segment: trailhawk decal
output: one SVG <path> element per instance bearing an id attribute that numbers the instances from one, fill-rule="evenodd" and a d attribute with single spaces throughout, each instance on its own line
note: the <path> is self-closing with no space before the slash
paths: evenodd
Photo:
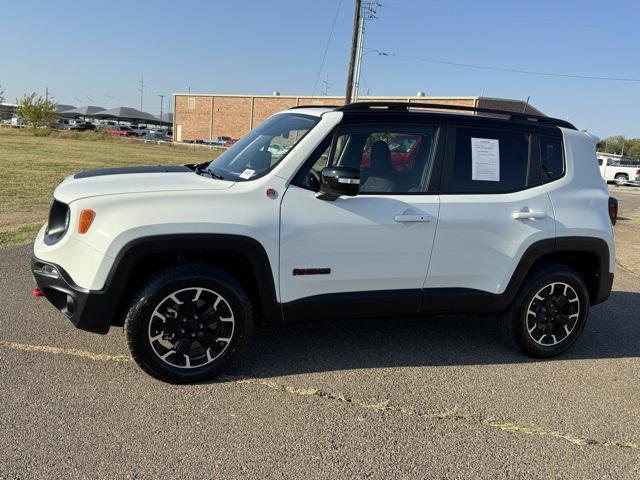
<path id="1" fill-rule="evenodd" d="M 312 275 L 331 275 L 331 268 L 294 268 L 292 272 L 293 276 Z"/>

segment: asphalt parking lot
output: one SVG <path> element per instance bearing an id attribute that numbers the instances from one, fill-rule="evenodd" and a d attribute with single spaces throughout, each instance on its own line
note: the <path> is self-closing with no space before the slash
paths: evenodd
<path id="1" fill-rule="evenodd" d="M 495 335 L 493 318 L 439 317 L 428 319 L 389 319 L 307 324 L 267 328 L 257 332 L 244 359 L 220 382 L 185 386 L 166 385 L 147 376 L 129 359 L 121 328 L 102 337 L 77 330 L 44 300 L 31 297 L 33 283 L 29 270 L 30 245 L 0 249 L 0 290 L 5 298 L 0 314 L 0 478 L 552 478 L 640 478 L 640 278 L 630 268 L 618 268 L 612 298 L 593 309 L 584 335 L 568 353 L 550 361 L 534 361 L 506 349 Z M 640 194 L 616 189 L 623 210 L 640 206 Z"/>

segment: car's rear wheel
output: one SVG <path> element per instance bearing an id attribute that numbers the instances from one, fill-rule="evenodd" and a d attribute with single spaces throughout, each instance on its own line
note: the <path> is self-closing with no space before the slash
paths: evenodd
<path id="1" fill-rule="evenodd" d="M 582 331 L 587 320 L 589 309 L 589 297 L 587 287 L 583 280 L 576 272 L 562 265 L 549 264 L 536 270 L 524 283 L 509 310 L 500 318 L 501 330 L 504 340 L 510 345 L 532 356 L 542 358 L 555 356 L 565 351 L 575 342 Z"/>
<path id="2" fill-rule="evenodd" d="M 149 281 L 136 295 L 127 313 L 125 328 L 128 344 L 133 357 L 143 370 L 158 379 L 173 383 L 195 382 L 211 379 L 223 372 L 246 344 L 252 329 L 252 312 L 251 303 L 246 293 L 237 280 L 223 270 L 206 265 L 191 264 L 168 269 Z"/>
<path id="3" fill-rule="evenodd" d="M 627 176 L 624 174 L 620 174 L 616 175 L 614 180 L 617 186 L 621 186 L 625 184 L 628 180 L 628 176 Z"/>

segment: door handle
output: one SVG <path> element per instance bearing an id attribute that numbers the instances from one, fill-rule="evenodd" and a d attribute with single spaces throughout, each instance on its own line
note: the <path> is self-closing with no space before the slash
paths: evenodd
<path id="1" fill-rule="evenodd" d="M 430 222 L 432 217 L 427 214 L 399 214 L 394 216 L 394 221 L 401 223 L 419 223 L 417 222 L 425 223 Z"/>
<path id="2" fill-rule="evenodd" d="M 512 217 L 515 219 L 523 220 L 524 219 L 541 219 L 546 217 L 546 212 L 537 212 L 533 211 L 527 207 L 524 207 L 521 211 L 513 212 Z"/>

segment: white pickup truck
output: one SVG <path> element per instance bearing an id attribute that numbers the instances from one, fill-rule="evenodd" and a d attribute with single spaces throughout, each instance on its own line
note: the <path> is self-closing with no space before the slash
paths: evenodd
<path id="1" fill-rule="evenodd" d="M 626 164 L 615 158 L 612 158 L 598 154 L 598 161 L 600 172 L 603 178 L 607 183 L 614 182 L 618 185 L 623 185 L 630 184 L 640 186 L 640 164 Z"/>

